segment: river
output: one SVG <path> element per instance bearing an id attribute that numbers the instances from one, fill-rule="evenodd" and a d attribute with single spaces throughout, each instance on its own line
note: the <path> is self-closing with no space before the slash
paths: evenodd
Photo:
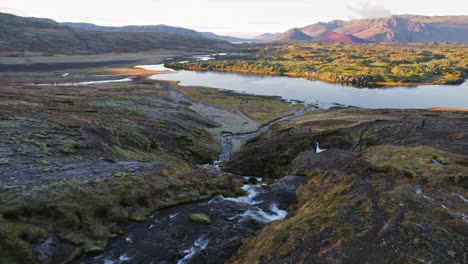
<path id="1" fill-rule="evenodd" d="M 299 100 L 309 103 L 317 103 L 328 104 L 335 103 L 366 108 L 394 108 L 407 109 L 414 108 L 419 109 L 437 107 L 447 107 L 468 108 L 468 82 L 458 85 L 433 85 L 405 86 L 378 88 L 359 88 L 338 84 L 327 83 L 319 81 L 312 81 L 301 78 L 296 78 L 281 76 L 272 76 L 254 75 L 208 71 L 203 72 L 197 71 L 180 71 L 167 74 L 159 74 L 149 77 L 156 80 L 170 80 L 179 81 L 181 86 L 204 86 L 224 89 L 260 95 L 270 95 L 279 96 L 288 100 Z M 158 65 L 157 69 L 162 69 L 163 65 Z"/>
<path id="2" fill-rule="evenodd" d="M 140 223 L 131 223 L 122 237 L 110 241 L 109 246 L 102 254 L 94 257 L 86 257 L 76 262 L 79 263 L 111 264 L 124 263 L 175 263 L 179 264 L 194 263 L 222 263 L 234 255 L 242 244 L 242 239 L 253 236 L 266 224 L 271 221 L 283 219 L 287 213 L 286 209 L 296 201 L 296 189 L 305 182 L 304 177 L 289 176 L 268 185 L 251 185 L 247 184 L 242 187 L 246 192 L 245 196 L 234 198 L 226 198 L 219 195 L 208 201 L 185 204 L 155 212 L 147 221 Z M 203 213 L 209 215 L 212 223 L 208 225 L 195 223 L 190 220 L 190 213 Z"/>

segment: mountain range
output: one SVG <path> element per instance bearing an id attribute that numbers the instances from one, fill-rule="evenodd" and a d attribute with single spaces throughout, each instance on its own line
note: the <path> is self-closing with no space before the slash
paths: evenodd
<path id="1" fill-rule="evenodd" d="M 199 32 L 191 29 L 162 25 L 110 27 L 86 23 L 59 23 L 50 19 L 21 17 L 9 14 L 0 13 L 0 51 L 15 52 L 27 51 L 32 52 L 72 54 L 88 54 L 118 52 L 136 52 L 160 49 L 187 50 L 193 51 L 206 49 L 217 50 L 233 47 L 232 42 L 245 42 L 249 41 L 267 43 L 311 42 L 328 43 L 400 43 L 451 42 L 468 43 L 468 16 L 436 16 L 432 17 L 413 15 L 396 15 L 386 18 L 363 19 L 350 21 L 337 20 L 312 24 L 301 28 L 294 28 L 282 33 L 264 34 L 253 40 L 247 40 L 234 37 L 222 36 L 209 32 Z"/>
<path id="2" fill-rule="evenodd" d="M 409 15 L 394 15 L 394 16 L 383 18 L 374 18 L 353 20 L 349 21 L 335 20 L 328 22 L 320 22 L 312 24 L 299 28 L 294 28 L 282 33 L 266 33 L 259 36 L 254 39 L 245 39 L 228 36 L 222 36 L 209 32 L 199 32 L 191 29 L 162 25 L 138 26 L 109 27 L 96 25 L 87 23 L 61 23 L 72 28 L 113 32 L 160 32 L 202 37 L 204 37 L 232 42 L 250 42 L 282 43 L 295 42 L 344 43 L 367 43 L 371 42 L 380 43 L 414 43 L 437 42 L 451 42 L 468 43 L 468 16 L 431 16 Z"/>
<path id="3" fill-rule="evenodd" d="M 220 40 L 232 42 L 243 42 L 247 40 L 245 39 L 229 36 L 224 36 L 215 34 L 211 32 L 201 32 L 190 29 L 165 25 L 144 25 L 136 26 L 134 25 L 118 27 L 105 26 L 101 26 L 89 23 L 84 23 L 64 22 L 63 25 L 75 28 L 87 30 L 93 30 L 111 32 L 159 32 L 175 34 L 203 37 Z"/>
<path id="4" fill-rule="evenodd" d="M 21 17 L 9 14 L 0 13 L 0 51 L 5 52 L 38 52 L 46 54 L 92 54 L 117 52 L 121 53 L 146 51 L 162 49 L 171 50 L 185 50 L 189 51 L 200 50 L 223 50 L 233 46 L 229 42 L 205 37 L 198 34 L 194 34 L 191 30 L 185 29 L 174 29 L 171 33 L 171 27 L 160 27 L 166 31 L 144 30 L 137 30 L 137 28 L 129 28 L 128 31 L 122 30 L 98 30 L 99 26 L 91 26 L 88 24 L 82 28 L 74 28 L 49 19 L 37 18 Z"/>
<path id="5" fill-rule="evenodd" d="M 320 22 L 300 28 L 294 28 L 283 33 L 269 34 L 264 34 L 258 37 L 259 41 L 273 43 L 298 42 L 304 42 L 337 43 L 337 42 L 350 43 L 364 43 L 368 42 L 387 43 L 405 43 L 446 42 L 451 42 L 468 43 L 468 16 L 434 16 L 430 17 L 426 16 L 410 15 L 396 15 L 386 18 L 381 18 L 363 19 L 348 21 L 336 20 L 326 23 Z"/>

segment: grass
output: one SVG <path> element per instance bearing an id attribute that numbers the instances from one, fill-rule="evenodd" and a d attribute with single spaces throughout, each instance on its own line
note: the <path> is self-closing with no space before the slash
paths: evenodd
<path id="1" fill-rule="evenodd" d="M 76 153 L 78 148 L 80 145 L 79 143 L 73 140 L 67 140 L 69 141 L 65 142 L 61 149 L 61 151 L 65 154 L 74 154 Z"/>
<path id="2" fill-rule="evenodd" d="M 332 235 L 333 239 L 339 240 L 351 233 L 360 226 L 355 222 L 360 219 L 357 214 L 345 220 L 349 213 L 347 207 L 355 205 L 357 203 L 350 193 L 354 184 L 341 175 L 332 172 L 328 172 L 323 174 L 311 175 L 306 186 L 301 187 L 298 191 L 298 204 L 293 212 L 283 221 L 277 221 L 267 226 L 255 237 L 244 244 L 240 250 L 240 254 L 232 259 L 229 263 L 255 263 L 264 258 L 270 258 L 275 255 L 286 255 L 294 246 L 296 241 L 300 239 L 306 232 L 325 230 L 332 226 L 336 226 L 338 222 L 340 227 Z M 363 203 L 362 206 L 368 206 Z"/>
<path id="3" fill-rule="evenodd" d="M 178 86 L 174 87 L 179 91 L 189 100 L 229 111 L 230 112 L 247 116 L 261 124 L 266 124 L 274 119 L 294 113 L 295 111 L 305 107 L 301 104 L 290 105 L 277 97 L 266 97 L 243 94 L 226 91 L 222 91 L 217 89 L 205 87 L 185 87 Z"/>
<path id="4" fill-rule="evenodd" d="M 227 168 L 243 175 L 255 175 L 267 177 L 298 174 L 293 167 L 301 157 L 304 163 L 299 175 L 307 175 L 307 184 L 297 190 L 298 202 L 290 211 L 286 219 L 270 223 L 254 237 L 246 240 L 237 255 L 227 263 L 321 263 L 344 258 L 351 263 L 379 263 L 382 259 L 397 263 L 401 260 L 430 260 L 442 263 L 463 262 L 464 247 L 468 226 L 462 215 L 468 215 L 465 199 L 468 195 L 466 181 L 468 173 L 468 159 L 463 149 L 466 114 L 461 112 L 436 112 L 424 110 L 371 110 L 351 109 L 333 109 L 306 114 L 274 125 L 269 132 L 249 141 L 238 155 L 234 156 Z M 314 136 L 329 151 L 318 155 L 312 152 Z M 416 127 L 424 117 L 431 124 L 431 128 L 422 131 Z M 342 162 L 340 153 L 350 153 L 350 158 Z M 442 166 L 434 165 L 434 160 L 438 161 Z"/>
<path id="5" fill-rule="evenodd" d="M 172 62 L 166 66 L 178 69 L 228 71 L 246 73 L 255 73 L 273 75 L 285 75 L 295 77 L 301 77 L 331 82 L 336 82 L 359 86 L 366 86 L 377 85 L 392 86 L 406 84 L 455 84 L 462 83 L 468 76 L 467 68 L 468 58 L 468 45 L 462 44 L 417 44 L 399 45 L 377 44 L 318 44 L 303 43 L 299 44 L 255 46 L 245 49 L 245 54 L 235 54 L 209 61 L 200 62 L 194 61 L 184 64 Z"/>
<path id="6" fill-rule="evenodd" d="M 369 147 L 362 155 L 365 161 L 369 163 L 376 171 L 381 171 L 397 175 L 405 175 L 427 184 L 437 185 L 444 184 L 451 184 L 463 186 L 463 182 L 462 178 L 468 175 L 468 166 L 465 165 L 466 157 L 453 154 L 426 146 L 406 147 L 384 146 Z M 442 167 L 437 167 L 433 162 L 434 159 L 443 164 Z"/>
<path id="7" fill-rule="evenodd" d="M 129 221 L 141 221 L 154 210 L 209 198 L 216 194 L 227 196 L 242 195 L 242 182 L 234 180 L 226 174 L 214 175 L 209 172 L 190 166 L 210 162 L 218 156 L 219 139 L 211 135 L 209 130 L 221 126 L 191 110 L 187 105 L 171 100 L 167 83 L 147 80 L 94 86 L 61 88 L 53 86 L 35 87 L 8 83 L 22 74 L 5 74 L 5 83 L 0 84 L 0 128 L 6 148 L 18 156 L 14 157 L 0 157 L 0 166 L 5 173 L 12 164 L 37 168 L 33 184 L 18 177 L 19 182 L 9 182 L 1 187 L 0 200 L 0 263 L 37 263 L 35 248 L 45 237 L 58 237 L 58 247 L 71 244 L 74 251 L 53 253 L 54 257 L 66 256 L 63 262 L 82 251 L 93 252 L 102 250 L 107 240 L 120 234 L 126 227 Z M 119 168 L 109 171 L 114 173 L 101 178 L 93 175 L 101 173 L 99 168 L 93 169 L 92 175 L 80 175 L 80 179 L 66 179 L 58 172 L 63 168 L 90 161 L 102 160 L 106 160 L 106 167 L 120 161 L 146 161 L 158 163 L 153 173 L 141 173 Z M 47 82 L 55 80 L 57 74 L 33 73 L 20 80 L 25 82 L 41 80 Z M 17 99 L 25 102 L 20 104 L 5 104 Z M 49 177 L 41 177 L 44 172 L 53 172 Z"/>
<path id="8" fill-rule="evenodd" d="M 459 216 L 455 216 L 453 212 L 467 212 L 466 204 L 447 194 L 451 191 L 467 196 L 466 190 L 456 185 L 448 186 L 443 182 L 429 180 L 436 170 L 429 168 L 430 164 L 426 164 L 426 159 L 435 153 L 442 159 L 453 161 L 454 156 L 424 147 L 409 148 L 384 146 L 368 149 L 373 153 L 393 153 L 383 161 L 389 166 L 398 167 L 413 163 L 420 176 L 411 179 L 402 174 L 389 171 L 383 172 L 358 162 L 359 172 L 320 171 L 316 169 L 309 171 L 307 184 L 298 189 L 298 202 L 285 220 L 270 223 L 256 236 L 245 241 L 238 254 L 227 263 L 288 262 L 295 263 L 304 258 L 310 258 L 320 262 L 343 252 L 357 252 L 346 256 L 351 260 L 359 260 L 370 263 L 378 262 L 383 257 L 388 260 L 396 260 L 403 255 L 414 256 L 424 259 L 443 259 L 448 250 L 453 250 L 452 257 L 465 251 L 463 247 L 457 246 L 468 233 L 467 225 Z M 434 205 L 415 192 L 415 186 L 421 186 L 423 194 L 435 200 Z M 404 248 L 382 252 L 382 248 L 390 247 L 395 248 L 400 242 L 404 244 Z M 404 161 L 399 158 L 391 158 L 400 153 L 400 157 L 409 152 Z M 448 210 L 438 205 L 441 202 L 450 205 Z M 380 244 L 383 239 L 387 244 Z"/>

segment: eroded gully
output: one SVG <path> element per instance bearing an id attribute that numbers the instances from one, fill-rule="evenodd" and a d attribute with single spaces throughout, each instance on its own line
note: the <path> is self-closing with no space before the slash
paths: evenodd
<path id="1" fill-rule="evenodd" d="M 120 237 L 109 241 L 109 245 L 105 251 L 97 256 L 91 256 L 81 259 L 79 263 L 102 263 L 106 264 L 129 263 L 175 263 L 179 264 L 192 263 L 222 263 L 234 255 L 242 244 L 241 239 L 253 236 L 269 222 L 286 218 L 288 207 L 296 202 L 296 191 L 305 181 L 304 177 L 294 176 L 286 176 L 283 178 L 266 184 L 262 183 L 262 179 L 257 178 L 258 184 L 245 184 L 241 187 L 245 192 L 244 196 L 232 198 L 219 195 L 210 200 L 176 206 L 155 212 L 145 222 L 131 223 L 128 227 L 126 233 Z M 315 109 L 303 110 L 275 120 L 251 133 L 223 135 L 221 139 L 222 149 L 218 160 L 211 164 L 200 165 L 208 170 L 221 170 L 219 164 L 230 160 L 232 141 L 237 140 L 244 142 L 265 132 L 275 123 L 295 117 Z M 191 222 L 189 215 L 195 213 L 208 215 L 212 223 L 208 225 Z M 244 178 L 246 183 L 250 176 L 234 176 Z"/>

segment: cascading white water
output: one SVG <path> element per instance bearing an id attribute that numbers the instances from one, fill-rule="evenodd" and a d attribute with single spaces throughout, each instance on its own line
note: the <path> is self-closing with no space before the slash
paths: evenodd
<path id="1" fill-rule="evenodd" d="M 177 264 L 185 264 L 189 262 L 194 256 L 203 250 L 208 246 L 209 242 L 209 241 L 205 236 L 201 236 L 195 241 L 193 246 L 190 249 L 184 250 L 185 255 L 184 258 L 178 261 Z"/>

